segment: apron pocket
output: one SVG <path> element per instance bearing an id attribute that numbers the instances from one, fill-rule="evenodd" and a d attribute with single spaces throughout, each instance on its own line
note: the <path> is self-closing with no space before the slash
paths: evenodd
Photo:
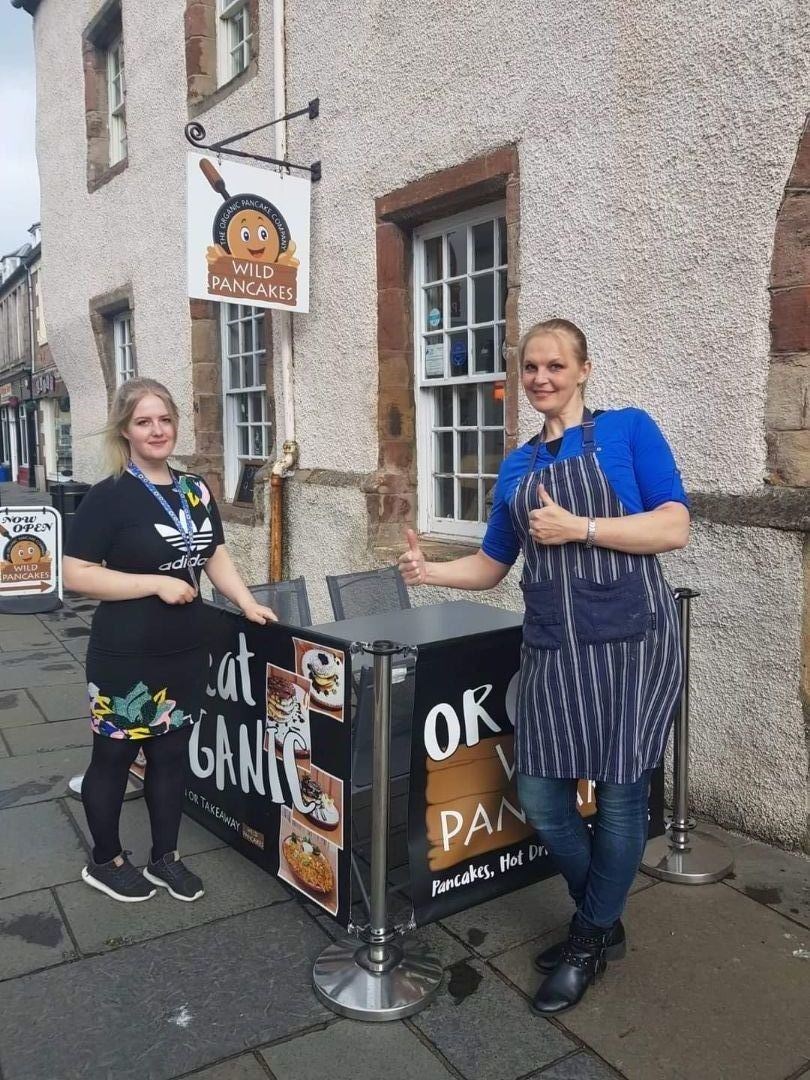
<path id="1" fill-rule="evenodd" d="M 577 638 L 580 644 L 598 644 L 617 641 L 641 641 L 652 627 L 653 620 L 640 570 L 635 570 L 611 582 L 600 583 L 577 577 L 571 577 L 572 610 Z"/>
<path id="2" fill-rule="evenodd" d="M 529 647 L 536 649 L 560 649 L 562 637 L 562 627 L 561 606 L 559 602 L 557 590 L 553 581 L 521 583 L 524 596 L 525 612 L 523 627 L 523 643 Z"/>

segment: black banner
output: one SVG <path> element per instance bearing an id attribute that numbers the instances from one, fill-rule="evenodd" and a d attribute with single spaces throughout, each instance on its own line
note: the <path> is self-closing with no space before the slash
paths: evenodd
<path id="1" fill-rule="evenodd" d="M 260 626 L 228 611 L 208 606 L 205 613 L 210 622 L 209 670 L 202 718 L 192 734 L 185 812 L 258 865 L 283 880 L 328 911 L 345 927 L 350 914 L 351 768 L 351 659 L 340 643 L 318 633 L 276 625 Z"/>
<path id="2" fill-rule="evenodd" d="M 514 718 L 522 630 L 515 628 L 487 634 L 473 640 L 420 651 L 415 683 L 408 825 L 411 891 L 416 924 L 424 925 L 554 874 L 547 854 L 528 823 L 517 799 L 514 757 Z M 650 801 L 651 837 L 663 832 L 663 780 L 660 768 L 654 776 Z M 583 779 L 579 785 L 580 811 L 586 819 L 596 811 L 592 785 Z"/>

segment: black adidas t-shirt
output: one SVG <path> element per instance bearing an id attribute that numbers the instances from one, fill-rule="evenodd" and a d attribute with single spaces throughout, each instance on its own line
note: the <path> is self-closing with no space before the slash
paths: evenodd
<path id="1" fill-rule="evenodd" d="M 64 554 L 89 562 L 103 563 L 110 569 L 137 574 L 166 574 L 191 583 L 185 543 L 165 509 L 140 480 L 127 472 L 118 477 L 110 477 L 92 487 L 82 499 L 71 526 Z M 98 651 L 123 654 L 162 654 L 195 648 L 203 644 L 204 621 L 201 617 L 199 597 L 191 604 L 168 605 L 155 596 L 100 603 L 93 618 L 89 647 Z M 207 561 L 224 538 L 220 515 L 205 481 L 195 475 L 179 473 L 177 478 L 189 504 L 195 531 L 192 565 L 198 580 Z M 179 499 L 171 485 L 156 485 L 178 517 Z"/>

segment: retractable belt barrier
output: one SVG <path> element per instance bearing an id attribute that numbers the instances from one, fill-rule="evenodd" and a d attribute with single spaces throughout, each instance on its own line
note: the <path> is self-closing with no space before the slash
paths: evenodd
<path id="1" fill-rule="evenodd" d="M 316 994 L 332 1010 L 344 1016 L 369 1021 L 397 1020 L 412 1015 L 430 1002 L 442 980 L 442 967 L 436 959 L 428 955 L 425 946 L 404 938 L 402 929 L 393 927 L 387 911 L 387 868 L 390 790 L 390 749 L 392 657 L 410 650 L 406 646 L 380 640 L 362 646 L 362 651 L 373 656 L 374 689 L 372 789 L 370 923 L 359 940 L 347 939 L 328 946 L 316 960 L 313 971 L 313 983 Z"/>
<path id="2" fill-rule="evenodd" d="M 690 663 L 690 602 L 701 594 L 697 591 L 683 586 L 673 591 L 678 606 L 683 660 L 683 686 L 679 709 L 674 728 L 673 767 L 673 794 L 674 812 L 663 835 L 650 840 L 646 846 L 641 868 L 647 874 L 673 883 L 698 885 L 716 882 L 730 873 L 733 867 L 733 857 L 727 845 L 717 838 L 695 830 L 695 821 L 689 816 L 689 685 Z"/>

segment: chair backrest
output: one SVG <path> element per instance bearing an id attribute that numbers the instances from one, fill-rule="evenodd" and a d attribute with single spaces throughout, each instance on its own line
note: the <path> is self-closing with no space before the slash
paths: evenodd
<path id="1" fill-rule="evenodd" d="M 330 576 L 326 575 L 326 580 L 335 619 L 340 620 L 411 608 L 408 590 L 396 566 L 377 570 Z"/>
<path id="2" fill-rule="evenodd" d="M 312 621 L 305 579 L 302 575 L 297 578 L 284 581 L 248 586 L 249 590 L 259 603 L 271 607 L 278 617 L 280 622 L 301 627 L 312 625 Z M 214 587 L 213 594 L 214 602 L 232 610 L 238 610 Z"/>

